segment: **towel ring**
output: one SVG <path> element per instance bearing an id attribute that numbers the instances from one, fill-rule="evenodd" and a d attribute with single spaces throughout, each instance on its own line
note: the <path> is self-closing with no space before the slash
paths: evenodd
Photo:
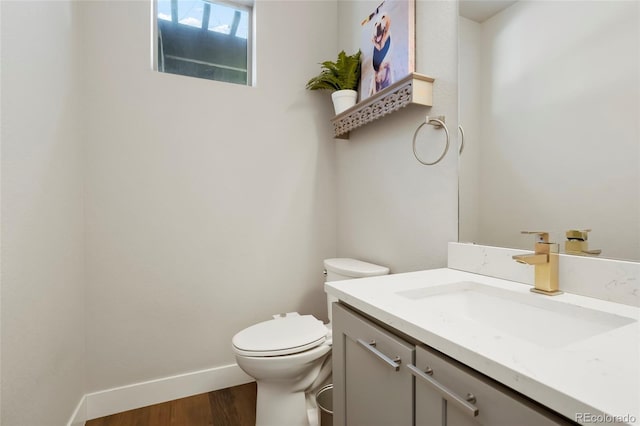
<path id="1" fill-rule="evenodd" d="M 413 137 L 413 152 L 415 157 L 421 164 L 426 165 L 434 165 L 441 161 L 447 153 L 449 148 L 450 140 L 449 132 L 447 127 L 444 122 L 445 118 L 444 116 L 439 116 L 435 118 L 427 116 L 425 120 L 416 130 Z M 446 143 L 444 151 L 438 159 L 432 162 L 426 162 L 421 159 L 418 155 L 416 149 L 416 138 L 420 130 L 425 124 L 432 125 L 437 128 L 444 128 L 446 135 Z"/>

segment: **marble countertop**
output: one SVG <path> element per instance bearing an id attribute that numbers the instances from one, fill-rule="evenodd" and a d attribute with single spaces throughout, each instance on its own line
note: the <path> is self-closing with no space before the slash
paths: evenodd
<path id="1" fill-rule="evenodd" d="M 567 293 L 552 297 L 530 293 L 530 285 L 444 268 L 431 270 L 325 283 L 325 291 L 343 302 L 438 350 L 569 418 L 583 424 L 593 423 L 588 416 L 613 416 L 600 423 L 640 425 L 640 308 Z M 588 337 L 554 345 L 539 345 L 522 335 L 477 323 L 443 309 L 425 309 L 418 299 L 412 299 L 402 295 L 412 291 L 457 282 L 473 282 L 517 293 L 522 297 L 547 298 L 576 307 L 596 310 L 631 319 L 628 324 Z M 541 324 L 550 333 L 554 333 L 553 324 Z M 510 320 L 505 312 L 505 321 Z M 583 412 L 582 419 L 576 416 Z"/>

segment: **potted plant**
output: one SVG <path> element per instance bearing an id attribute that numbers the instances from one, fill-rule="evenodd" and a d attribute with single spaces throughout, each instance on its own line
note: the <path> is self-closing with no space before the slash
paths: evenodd
<path id="1" fill-rule="evenodd" d="M 355 105 L 357 97 L 357 89 L 360 79 L 360 74 L 361 70 L 360 61 L 361 51 L 349 56 L 343 51 L 341 51 L 336 62 L 326 61 L 321 63 L 322 72 L 317 76 L 308 81 L 306 88 L 310 90 L 329 90 L 333 92 L 332 97 L 335 113 L 339 114 L 354 105 Z"/>

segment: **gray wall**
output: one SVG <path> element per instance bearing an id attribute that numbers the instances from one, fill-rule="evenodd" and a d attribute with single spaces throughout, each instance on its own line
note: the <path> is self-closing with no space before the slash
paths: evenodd
<path id="1" fill-rule="evenodd" d="M 99 2 L 2 2 L 2 422 L 8 425 L 63 425 L 84 393 L 234 362 L 229 340 L 236 331 L 279 312 L 296 310 L 325 318 L 325 301 L 322 285 L 322 259 L 339 255 L 356 257 L 390 266 L 396 272 L 446 265 L 446 242 L 456 240 L 456 10 L 452 2 L 417 2 L 417 71 L 436 77 L 433 109 L 406 109 L 352 133 L 350 141 L 334 141 L 329 120 L 333 114 L 328 94 L 304 90 L 305 82 L 319 71 L 318 62 L 335 56 L 338 49 L 357 50 L 359 38 L 355 31 L 368 4 L 353 2 L 334 2 L 259 1 L 257 5 L 257 87 L 246 87 L 153 72 L 150 61 L 150 3 L 141 1 Z M 445 114 L 453 136 L 451 151 L 439 166 L 423 167 L 412 157 L 411 136 L 426 114 Z M 427 141 L 441 148 L 443 134 L 429 128 Z"/>
<path id="2" fill-rule="evenodd" d="M 338 200 L 338 252 L 340 256 L 354 257 L 389 266 L 394 273 L 446 266 L 447 241 L 457 241 L 457 6 L 455 2 L 437 1 L 417 1 L 416 6 L 416 71 L 435 78 L 433 108 L 409 107 L 352 132 L 349 141 L 335 141 L 337 152 Z M 427 115 L 444 115 L 452 137 L 450 151 L 441 163 L 430 167 L 421 165 L 414 157 L 411 144 L 414 131 Z M 360 49 L 360 22 L 379 5 L 380 1 L 339 1 L 339 46 L 350 52 Z M 421 132 L 420 152 L 425 158 L 434 159 L 439 156 L 444 144 L 444 133 L 426 125 Z"/>
<path id="3" fill-rule="evenodd" d="M 83 205 L 84 165 L 78 106 L 76 48 L 78 38 L 74 6 L 69 1 L 1 1 L 2 73 L 0 83 L 2 88 L 1 109 L 1 265 L 1 351 L 2 393 L 0 423 L 7 426 L 58 426 L 66 423 L 84 393 L 85 367 Z"/>
<path id="4" fill-rule="evenodd" d="M 230 342 L 236 332 L 277 312 L 299 311 L 326 317 L 321 260 L 336 255 L 334 146 L 330 134 L 330 101 L 327 93 L 309 93 L 304 87 L 307 80 L 319 71 L 318 63 L 336 54 L 335 2 L 258 2 L 256 9 L 258 39 L 256 47 L 257 87 L 247 87 L 153 72 L 150 65 L 149 3 L 137 1 L 83 3 L 87 110 L 85 116 L 88 124 L 86 189 L 88 390 L 93 391 L 235 362 Z"/>

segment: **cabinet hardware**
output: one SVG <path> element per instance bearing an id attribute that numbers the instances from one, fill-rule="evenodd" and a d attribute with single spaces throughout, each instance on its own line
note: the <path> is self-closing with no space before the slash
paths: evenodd
<path id="1" fill-rule="evenodd" d="M 376 348 L 376 344 L 375 340 L 370 341 L 372 342 L 367 342 L 361 339 L 357 339 L 357 343 L 388 365 L 392 367 L 395 371 L 399 371 L 401 360 L 399 356 L 393 359 L 390 358 Z"/>
<path id="2" fill-rule="evenodd" d="M 466 399 L 461 397 L 451 390 L 436 380 L 432 376 L 433 372 L 432 368 L 428 368 L 429 373 L 425 373 L 414 365 L 410 364 L 406 366 L 414 376 L 421 379 L 429 384 L 437 390 L 447 401 L 455 404 L 465 412 L 474 417 L 478 416 L 479 410 L 473 403 L 475 403 L 475 396 L 472 394 L 468 394 Z"/>

